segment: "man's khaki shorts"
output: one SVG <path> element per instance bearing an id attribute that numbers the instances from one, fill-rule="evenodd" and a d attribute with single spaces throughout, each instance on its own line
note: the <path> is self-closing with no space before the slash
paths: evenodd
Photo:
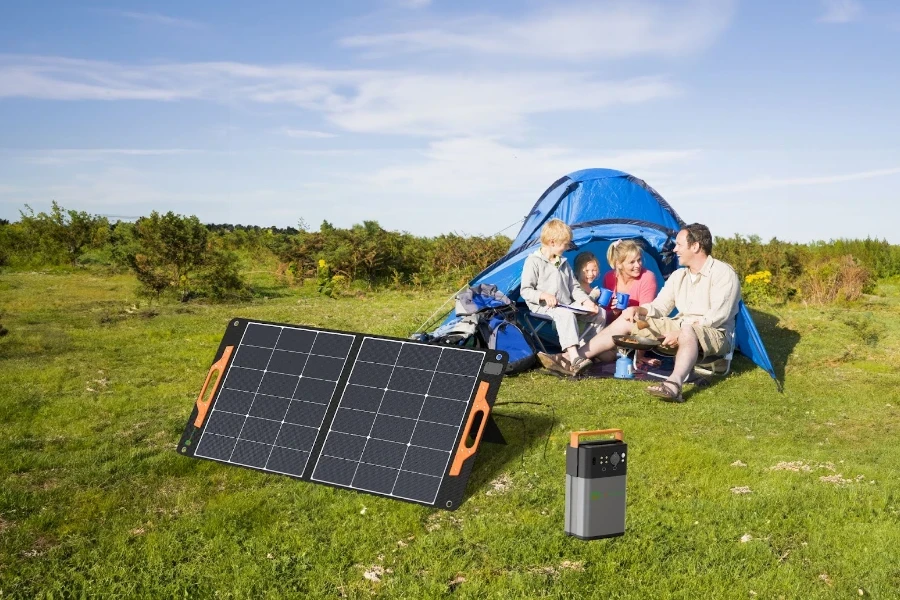
<path id="1" fill-rule="evenodd" d="M 725 333 L 721 330 L 696 324 L 691 324 L 697 336 L 703 358 L 722 356 L 728 353 L 730 342 L 726 338 Z M 645 317 L 648 326 L 646 329 L 638 329 L 637 324 L 632 327 L 632 334 L 641 337 L 646 337 L 655 339 L 663 337 L 667 333 L 681 330 L 682 319 Z M 669 349 L 663 348 L 657 348 L 666 354 Z M 671 351 L 667 353 L 675 353 Z"/>

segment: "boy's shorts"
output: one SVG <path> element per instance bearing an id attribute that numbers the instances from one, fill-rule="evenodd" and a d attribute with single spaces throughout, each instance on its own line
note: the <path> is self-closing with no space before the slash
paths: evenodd
<path id="1" fill-rule="evenodd" d="M 695 324 L 691 324 L 697 336 L 702 354 L 702 359 L 714 356 L 724 356 L 728 353 L 730 344 L 722 330 Z M 645 319 L 648 324 L 647 329 L 638 329 L 637 324 L 632 327 L 632 335 L 656 339 L 670 332 L 680 331 L 682 323 L 681 319 L 647 317 Z M 658 348 L 665 353 L 671 349 L 665 348 Z"/>

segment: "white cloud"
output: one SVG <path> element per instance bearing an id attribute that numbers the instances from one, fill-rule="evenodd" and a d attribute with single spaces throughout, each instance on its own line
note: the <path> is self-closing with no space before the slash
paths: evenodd
<path id="1" fill-rule="evenodd" d="M 187 19 L 171 17 L 157 13 L 153 13 L 133 11 L 113 10 L 104 10 L 103 12 L 125 18 L 145 23 L 174 27 L 193 29 L 198 29 L 205 28 L 205 24 L 195 21 Z"/>
<path id="2" fill-rule="evenodd" d="M 318 139 L 326 139 L 335 137 L 335 134 L 321 131 L 297 129 L 286 127 L 277 131 L 281 134 L 293 138 Z"/>
<path id="3" fill-rule="evenodd" d="M 834 23 L 846 23 L 856 20 L 861 14 L 863 10 L 862 4 L 857 0 L 821 0 L 822 7 L 825 12 L 817 19 L 821 22 Z"/>
<path id="4" fill-rule="evenodd" d="M 735 11 L 736 0 L 689 0 L 681 3 L 640 1 L 628 2 L 590 2 L 566 6 L 557 4 L 548 5 L 522 18 L 485 15 L 452 21 L 444 20 L 409 31 L 348 36 L 341 40 L 342 45 L 381 53 L 435 51 L 470 52 L 479 55 L 509 55 L 545 59 L 585 60 L 618 58 L 646 55 L 670 56 L 691 53 L 707 47 L 717 39 L 731 22 Z"/>
<path id="5" fill-rule="evenodd" d="M 679 196 L 715 195 L 770 190 L 779 188 L 831 184 L 870 179 L 900 174 L 900 167 L 865 171 L 838 175 L 828 175 L 804 177 L 775 178 L 766 176 L 744 181 L 726 184 L 703 186 L 681 190 L 677 192 Z"/>
<path id="6" fill-rule="evenodd" d="M 691 159 L 698 153 L 693 150 L 627 150 L 608 152 L 593 152 L 588 150 L 550 145 L 532 147 L 508 145 L 491 138 L 452 138 L 431 143 L 423 154 L 423 160 L 405 162 L 401 165 L 380 169 L 359 179 L 362 189 L 386 189 L 402 197 L 427 198 L 429 202 L 442 201 L 477 204 L 487 202 L 493 207 L 505 206 L 516 213 L 527 210 L 542 191 L 551 183 L 567 173 L 600 165 L 633 173 L 641 177 L 654 168 Z"/>
<path id="7" fill-rule="evenodd" d="M 117 157 L 132 157 L 177 155 L 200 152 L 198 150 L 179 148 L 153 149 L 123 148 L 100 148 L 96 149 L 51 149 L 29 150 L 0 149 L 0 154 L 7 154 L 26 163 L 52 165 L 86 162 L 102 161 Z"/>
<path id="8" fill-rule="evenodd" d="M 599 80 L 591 72 L 521 70 L 513 73 L 488 71 L 434 74 L 373 70 L 324 70 L 301 65 L 264 66 L 229 62 L 183 63 L 144 66 L 65 58 L 0 55 L 0 97 L 24 97 L 61 100 L 159 100 L 204 99 L 214 102 L 242 102 L 287 104 L 320 113 L 343 130 L 370 133 L 407 134 L 435 137 L 469 134 L 517 133 L 529 115 L 559 111 L 594 110 L 616 105 L 639 103 L 678 94 L 678 87 L 664 77 L 643 77 L 614 81 Z"/>

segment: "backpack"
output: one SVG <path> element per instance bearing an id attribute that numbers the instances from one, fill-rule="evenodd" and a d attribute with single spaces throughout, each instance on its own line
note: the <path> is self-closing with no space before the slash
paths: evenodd
<path id="1" fill-rule="evenodd" d="M 530 340 L 515 321 L 516 309 L 512 302 L 493 285 L 481 284 L 464 291 L 457 296 L 456 309 L 457 316 L 430 334 L 425 334 L 417 339 L 431 343 L 486 349 L 495 349 L 505 351 L 509 356 L 505 374 L 515 374 L 526 370 L 532 366 L 536 359 L 536 354 Z"/>

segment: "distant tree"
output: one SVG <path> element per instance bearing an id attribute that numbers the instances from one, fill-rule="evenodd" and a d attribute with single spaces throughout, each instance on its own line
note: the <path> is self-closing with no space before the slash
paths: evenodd
<path id="1" fill-rule="evenodd" d="M 25 205 L 25 211 L 20 211 L 20 222 L 35 245 L 49 256 L 62 254 L 74 267 L 87 249 L 101 247 L 109 234 L 109 221 L 104 217 L 91 215 L 84 211 L 66 210 L 53 201 L 50 214 L 42 212 L 35 215 L 30 206 Z"/>
<path id="2" fill-rule="evenodd" d="M 129 264 L 143 285 L 159 295 L 166 285 L 179 290 L 182 302 L 189 297 L 191 289 L 190 276 L 205 264 L 208 259 L 207 228 L 194 216 L 188 217 L 177 215 L 170 211 L 161 216 L 154 210 L 149 217 L 143 217 L 136 222 L 132 230 L 137 246 L 135 253 L 129 256 Z"/>

